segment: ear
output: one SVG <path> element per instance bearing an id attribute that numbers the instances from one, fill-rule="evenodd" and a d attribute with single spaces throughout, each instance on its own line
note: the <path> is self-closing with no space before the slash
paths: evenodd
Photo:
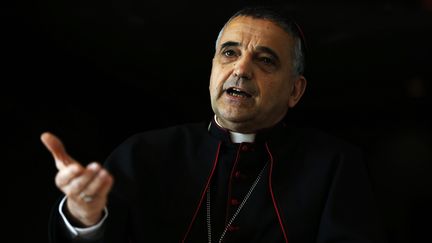
<path id="1" fill-rule="evenodd" d="M 302 75 L 299 75 L 294 81 L 292 87 L 292 91 L 291 89 L 290 96 L 288 102 L 288 104 L 289 108 L 293 108 L 298 102 L 303 95 L 305 91 L 307 83 L 307 82 L 306 78 Z"/>

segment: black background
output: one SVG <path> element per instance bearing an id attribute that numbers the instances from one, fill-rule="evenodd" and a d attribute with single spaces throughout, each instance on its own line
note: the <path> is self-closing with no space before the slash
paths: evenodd
<path id="1" fill-rule="evenodd" d="M 4 148 L 2 179 L 6 188 L 4 212 L 7 234 L 16 239 L 11 242 L 46 241 L 49 209 L 61 194 L 54 186 L 55 167 L 51 157 L 40 142 L 39 137 L 43 131 L 52 131 L 60 136 L 73 156 L 84 163 L 103 160 L 115 146 L 133 133 L 180 123 L 206 120 L 212 116 L 208 92 L 208 83 L 216 36 L 226 19 L 238 8 L 250 3 L 281 3 L 282 1 L 157 1 L 100 1 L 60 1 L 51 0 L 32 2 L 7 2 L 1 9 L 1 100 Z M 418 242 L 428 238 L 431 227 L 432 168 L 431 99 L 432 65 L 432 1 L 327 1 L 310 0 L 306 1 L 285 1 L 284 6 L 293 10 L 304 29 L 309 50 L 306 76 L 309 82 L 307 91 L 299 106 L 290 112 L 290 119 L 328 131 L 364 148 L 375 192 L 391 242 Z"/>

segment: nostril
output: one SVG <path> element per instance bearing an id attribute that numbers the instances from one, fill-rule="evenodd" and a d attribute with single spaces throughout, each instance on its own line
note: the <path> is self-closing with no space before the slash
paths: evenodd
<path id="1" fill-rule="evenodd" d="M 243 80 L 250 80 L 252 75 L 248 72 L 247 72 L 244 70 L 237 68 L 234 72 L 234 76 L 239 79 L 236 81 L 239 82 Z"/>

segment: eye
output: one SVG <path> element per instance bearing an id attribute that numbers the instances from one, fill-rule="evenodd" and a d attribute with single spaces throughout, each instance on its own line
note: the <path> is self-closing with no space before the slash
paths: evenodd
<path id="1" fill-rule="evenodd" d="M 230 57 L 235 56 L 236 52 L 235 54 L 235 51 L 231 50 L 225 50 L 224 52 L 223 50 L 223 55 L 227 57 Z"/>
<path id="2" fill-rule="evenodd" d="M 275 61 L 271 58 L 267 57 L 261 57 L 260 56 L 259 61 L 265 64 L 266 65 L 275 65 Z"/>

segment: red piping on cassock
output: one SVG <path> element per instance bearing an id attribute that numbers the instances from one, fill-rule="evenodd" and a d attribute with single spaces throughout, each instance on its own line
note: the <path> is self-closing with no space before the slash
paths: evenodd
<path id="1" fill-rule="evenodd" d="M 218 158 L 220 151 L 221 141 L 220 143 L 219 141 L 217 150 L 213 164 L 213 169 L 212 167 L 211 173 L 201 194 L 200 200 L 198 205 L 195 211 L 192 219 L 184 236 L 182 240 L 182 243 L 184 243 L 187 237 L 198 214 L 199 210 L 201 206 L 205 196 L 210 184 L 210 182 L 216 168 L 217 162 L 218 162 Z"/>
<path id="2" fill-rule="evenodd" d="M 274 208 L 282 231 L 285 242 L 288 243 L 288 239 L 287 236 L 285 229 L 283 225 L 282 219 L 280 215 L 279 211 L 274 195 L 272 187 L 272 178 L 273 162 L 273 157 L 268 146 L 267 142 L 265 143 L 266 149 L 270 157 L 270 162 L 269 181 L 269 189 L 271 196 Z"/>

